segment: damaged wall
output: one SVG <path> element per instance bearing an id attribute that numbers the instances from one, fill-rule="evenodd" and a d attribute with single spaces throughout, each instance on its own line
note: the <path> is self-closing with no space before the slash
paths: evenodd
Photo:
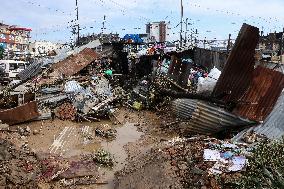
<path id="1" fill-rule="evenodd" d="M 198 65 L 200 65 L 207 68 L 209 70 L 213 69 L 215 66 L 218 70 L 222 71 L 224 67 L 227 60 L 227 54 L 206 49 L 199 48 L 195 48 L 194 51 L 194 63 Z"/>

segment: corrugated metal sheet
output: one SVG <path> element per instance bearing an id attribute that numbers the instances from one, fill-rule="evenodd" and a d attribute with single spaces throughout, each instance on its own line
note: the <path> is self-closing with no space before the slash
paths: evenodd
<path id="1" fill-rule="evenodd" d="M 284 86 L 284 76 L 282 73 L 265 68 L 261 67 L 257 67 L 253 72 L 253 79 L 248 89 L 237 105 L 233 112 L 234 113 L 240 116 L 245 117 L 252 120 L 259 121 L 263 121 L 269 114 L 272 110 L 280 95 Z"/>
<path id="2" fill-rule="evenodd" d="M 226 53 L 218 52 L 206 49 L 198 48 L 198 47 L 194 49 L 194 63 L 198 65 L 202 66 L 208 69 L 209 71 L 216 67 L 217 69 L 222 71 L 224 67 L 228 57 Z"/>
<path id="3" fill-rule="evenodd" d="M 24 81 L 34 77 L 38 75 L 42 70 L 42 63 L 40 62 L 36 62 L 30 65 L 24 70 L 18 74 L 18 77 L 21 79 L 19 80 L 23 80 Z"/>
<path id="4" fill-rule="evenodd" d="M 85 45 L 78 47 L 77 47 L 74 49 L 73 50 L 69 47 L 64 48 L 60 49 L 56 49 L 55 51 L 57 55 L 54 58 L 54 63 L 57 63 L 64 60 L 65 59 L 70 55 L 74 55 L 79 53 L 86 48 L 90 48 L 94 49 L 100 46 L 101 45 L 100 40 L 95 40 L 93 41 L 92 41 Z"/>
<path id="5" fill-rule="evenodd" d="M 61 94 L 57 95 L 50 95 L 44 96 L 40 98 L 36 99 L 42 103 L 51 103 L 51 104 L 60 102 L 65 100 L 69 97 L 65 94 Z"/>
<path id="6" fill-rule="evenodd" d="M 71 76 L 77 73 L 93 62 L 97 57 L 98 59 L 98 54 L 91 49 L 87 48 L 78 53 L 79 54 L 69 56 L 68 58 L 62 61 L 57 63 L 52 66 L 53 72 L 51 75 L 54 76 L 60 76 L 63 74 L 66 76 Z"/>
<path id="7" fill-rule="evenodd" d="M 272 112 L 271 113 L 264 122 L 263 124 L 255 129 L 254 129 L 257 133 L 262 134 L 266 136 L 271 139 L 276 139 L 281 138 L 284 134 L 284 94 L 282 94 L 278 100 Z"/>
<path id="8" fill-rule="evenodd" d="M 282 93 L 282 94 L 278 100 L 273 110 L 270 114 L 265 120 L 264 123 L 256 127 L 251 128 L 243 131 L 233 138 L 233 140 L 238 141 L 242 140 L 243 137 L 248 133 L 252 131 L 253 131 L 260 135 L 263 135 L 270 139 L 280 139 L 284 134 L 284 93 Z"/>
<path id="9" fill-rule="evenodd" d="M 244 119 L 232 114 L 221 108 L 212 104 L 202 101 L 190 99 L 178 99 L 172 102 L 172 108 L 175 114 L 180 118 L 189 120 L 187 123 L 187 130 L 192 132 L 206 134 L 212 134 L 226 129 L 230 129 L 237 126 L 244 126 L 254 124 L 256 123 L 245 119 Z"/>
<path id="10" fill-rule="evenodd" d="M 15 108 L 0 111 L 0 120 L 4 123 L 11 125 L 15 124 L 20 123 L 34 119 L 40 116 L 39 112 L 38 111 L 37 103 L 34 101 L 33 101 L 17 107 Z"/>
<path id="11" fill-rule="evenodd" d="M 230 54 L 220 77 L 214 90 L 212 94 L 213 96 L 217 97 L 227 92 L 227 95 L 222 98 L 225 102 L 237 102 L 243 95 L 249 86 L 252 79 L 252 73 L 254 69 L 254 63 L 255 65 L 254 59 L 255 49 L 259 39 L 259 29 L 250 25 L 244 24 L 242 27 L 235 44 Z"/>

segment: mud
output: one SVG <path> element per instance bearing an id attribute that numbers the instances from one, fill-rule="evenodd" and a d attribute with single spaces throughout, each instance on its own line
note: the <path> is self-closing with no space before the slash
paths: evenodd
<path id="1" fill-rule="evenodd" d="M 48 184 L 44 182 L 36 183 L 38 188 L 96 188 L 101 189 L 126 188 L 181 188 L 179 178 L 171 164 L 169 156 L 161 151 L 165 146 L 165 142 L 179 135 L 174 132 L 167 132 L 163 127 L 163 120 L 168 118 L 163 114 L 159 114 L 149 111 L 136 111 L 126 108 L 121 108 L 115 113 L 116 121 L 104 120 L 92 123 L 86 122 L 78 123 L 70 121 L 63 121 L 58 119 L 32 122 L 10 127 L 15 130 L 23 129 L 22 135 L 18 133 L 8 133 L 10 140 L 19 146 L 25 145 L 36 155 L 37 159 L 45 162 L 47 157 L 56 157 L 56 163 L 49 158 L 47 166 L 51 172 L 43 173 L 48 175 L 47 178 L 54 177 L 58 171 L 68 169 L 56 179 L 50 179 Z M 97 151 L 103 149 L 111 154 L 115 162 L 113 167 L 107 167 L 100 165 L 94 163 L 91 157 Z M 98 130 L 103 132 L 111 130 L 115 131 L 115 137 L 105 137 L 97 133 Z M 79 176 L 81 175 L 92 175 L 87 179 Z M 89 169 L 85 164 L 89 164 L 93 169 Z M 71 165 L 77 165 L 73 169 Z"/>

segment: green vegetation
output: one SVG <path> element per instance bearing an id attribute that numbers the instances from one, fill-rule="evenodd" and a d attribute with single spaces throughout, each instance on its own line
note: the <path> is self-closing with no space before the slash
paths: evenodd
<path id="1" fill-rule="evenodd" d="M 279 141 L 266 141 L 259 143 L 253 151 L 253 155 L 249 159 L 249 165 L 246 172 L 243 175 L 240 180 L 236 180 L 234 184 L 236 184 L 236 188 L 245 189 L 249 188 L 260 189 L 266 188 L 273 189 L 283 189 L 284 187 L 284 141 L 283 140 Z"/>

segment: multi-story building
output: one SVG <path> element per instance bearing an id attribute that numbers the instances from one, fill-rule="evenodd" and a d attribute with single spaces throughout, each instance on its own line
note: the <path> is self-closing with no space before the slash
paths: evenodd
<path id="1" fill-rule="evenodd" d="M 258 46 L 258 50 L 262 56 L 264 58 L 273 61 L 280 61 L 281 57 L 281 54 L 283 57 L 283 46 L 284 46 L 283 42 L 284 36 L 284 32 L 275 33 L 277 32 L 273 33 L 271 33 L 266 36 L 261 36 Z"/>
<path id="2" fill-rule="evenodd" d="M 146 24 L 146 32 L 149 36 L 151 42 L 164 42 L 166 41 L 167 31 L 167 25 L 165 21 L 161 21 L 159 22 L 154 22 Z"/>
<path id="3" fill-rule="evenodd" d="M 13 25 L 8 25 L 1 23 L 0 24 L 0 45 L 4 48 L 6 56 L 10 59 L 10 58 L 21 59 L 27 54 L 28 54 L 29 46 L 30 32 L 33 31 L 29 28 L 25 28 Z"/>

